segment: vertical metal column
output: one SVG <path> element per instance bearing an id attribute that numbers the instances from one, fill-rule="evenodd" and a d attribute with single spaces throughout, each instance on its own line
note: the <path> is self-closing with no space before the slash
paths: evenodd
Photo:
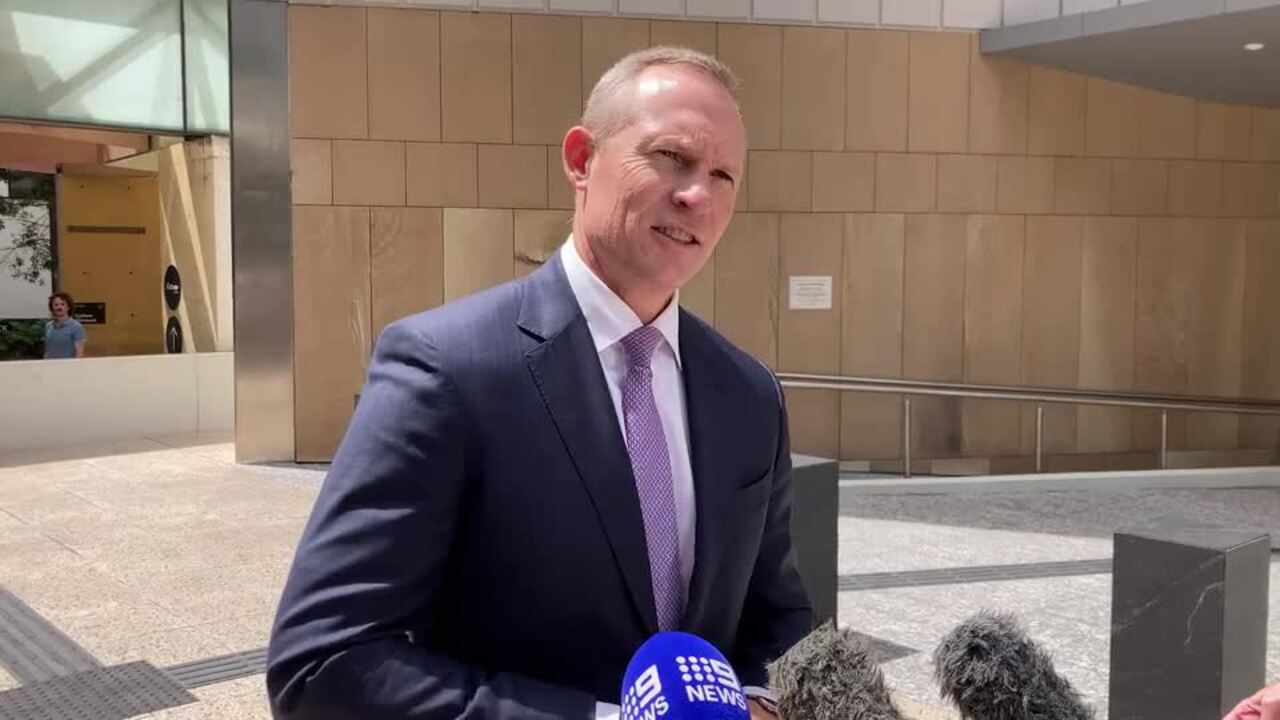
<path id="1" fill-rule="evenodd" d="M 1035 472 L 1039 473 L 1043 472 L 1043 440 L 1044 418 L 1044 410 L 1043 405 L 1037 404 L 1036 409 L 1035 444 Z"/>
<path id="2" fill-rule="evenodd" d="M 904 467 L 903 476 L 909 479 L 912 475 L 912 444 L 911 440 L 912 422 L 912 403 L 910 397 L 904 397 L 903 404 L 904 409 L 903 444 Z"/>
<path id="3" fill-rule="evenodd" d="M 288 6 L 284 0 L 229 0 L 231 114 L 231 190 L 234 287 L 235 426 L 236 458 L 239 462 L 291 461 L 295 459 L 291 205 L 289 144 Z"/>
<path id="4" fill-rule="evenodd" d="M 1168 410 L 1161 410 L 1161 417 L 1160 442 L 1160 449 L 1159 466 L 1161 470 L 1167 469 L 1168 465 L 1167 459 L 1168 449 Z"/>

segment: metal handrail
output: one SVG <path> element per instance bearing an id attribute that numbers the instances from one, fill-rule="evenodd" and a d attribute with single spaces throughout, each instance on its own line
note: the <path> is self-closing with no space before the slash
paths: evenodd
<path id="1" fill-rule="evenodd" d="M 1160 469 L 1167 469 L 1169 411 L 1204 412 L 1280 416 L 1280 403 L 1243 398 L 1204 396 L 1166 395 L 1151 393 L 1128 393 L 1089 389 L 1005 386 L 884 378 L 794 373 L 778 373 L 779 380 L 785 387 L 893 394 L 1036 402 L 1035 465 L 1037 474 L 1043 471 L 1043 407 L 1044 403 L 1110 406 L 1161 410 Z M 903 442 L 904 477 L 911 477 L 912 449 L 911 445 L 912 405 L 910 397 L 904 397 Z"/>

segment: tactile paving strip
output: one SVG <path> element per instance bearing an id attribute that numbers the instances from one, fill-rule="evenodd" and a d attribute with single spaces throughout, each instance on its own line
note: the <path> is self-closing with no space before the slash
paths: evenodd
<path id="1" fill-rule="evenodd" d="M 168 667 L 164 670 L 169 676 L 186 688 L 191 689 L 258 674 L 265 672 L 267 651 L 263 648 Z"/>
<path id="2" fill-rule="evenodd" d="M 121 665 L 96 669 L 46 680 L 0 693 L 0 720 L 120 720 L 198 701 L 185 688 L 166 674 L 145 661 L 140 661 Z"/>
<path id="3" fill-rule="evenodd" d="M 90 654 L 9 591 L 0 587 L 0 664 L 19 682 L 26 685 L 57 677 L 102 668 L 101 664 Z"/>
<path id="4" fill-rule="evenodd" d="M 856 591 L 918 586 L 943 585 L 1074 576 L 1097 574 L 1109 574 L 1112 570 L 1112 561 L 1109 557 L 1099 559 L 986 566 L 976 566 L 908 571 L 843 575 L 838 578 L 838 591 Z"/>

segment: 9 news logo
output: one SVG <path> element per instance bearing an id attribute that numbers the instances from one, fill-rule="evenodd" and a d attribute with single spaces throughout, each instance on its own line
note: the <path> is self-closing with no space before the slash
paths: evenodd
<path id="1" fill-rule="evenodd" d="M 657 664 L 646 669 L 637 679 L 622 699 L 622 720 L 654 720 L 654 718 L 666 716 L 670 709 L 670 705 L 662 693 L 663 690 Z"/>
<path id="2" fill-rule="evenodd" d="M 684 700 L 691 705 L 699 703 L 713 703 L 733 705 L 743 710 L 747 708 L 746 697 L 732 668 L 726 663 L 718 659 L 693 656 L 677 656 L 674 661 L 679 680 L 679 688 L 672 689 L 684 696 Z M 662 680 L 657 663 L 646 669 L 638 678 L 622 699 L 622 720 L 653 720 L 667 715 L 671 708 L 671 704 L 663 692 Z"/>

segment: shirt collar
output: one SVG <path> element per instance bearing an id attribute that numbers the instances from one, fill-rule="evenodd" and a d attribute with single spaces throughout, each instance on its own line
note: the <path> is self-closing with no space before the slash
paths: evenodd
<path id="1" fill-rule="evenodd" d="M 579 254 L 571 235 L 561 248 L 561 259 L 572 291 L 583 313 L 598 353 L 615 344 L 643 325 L 634 311 L 588 267 Z M 675 357 L 678 368 L 681 364 L 679 348 L 679 309 L 677 292 L 667 306 L 651 323 L 660 331 Z"/>

